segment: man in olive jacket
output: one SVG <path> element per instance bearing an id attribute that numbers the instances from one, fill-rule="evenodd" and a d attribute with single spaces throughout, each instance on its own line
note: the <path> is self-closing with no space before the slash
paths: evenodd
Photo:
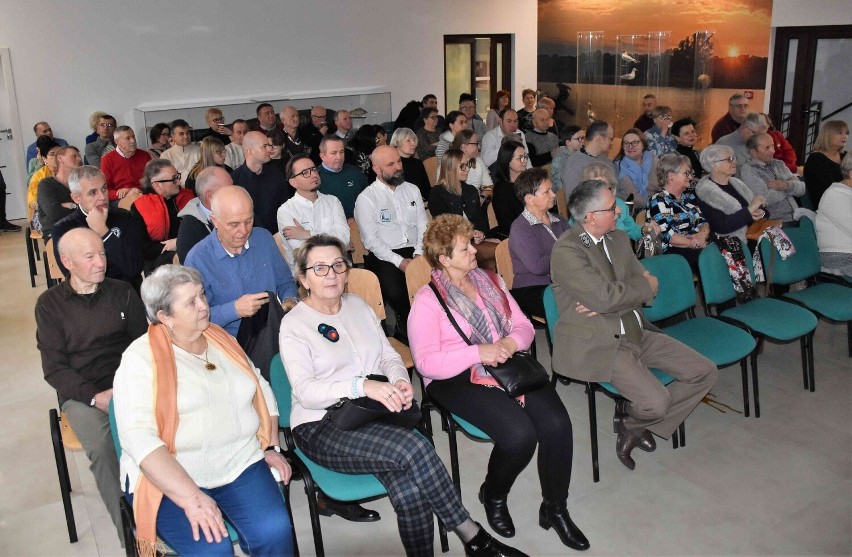
<path id="1" fill-rule="evenodd" d="M 630 453 L 635 446 L 650 452 L 655 448 L 654 434 L 667 439 L 693 410 L 715 383 L 718 371 L 713 363 L 692 349 L 664 334 L 646 320 L 640 306 L 653 302 L 659 283 L 639 262 L 634 255 L 627 235 L 614 227 L 620 211 L 608 186 L 600 181 L 590 180 L 581 183 L 569 198 L 569 208 L 576 224 L 557 241 L 552 252 L 551 269 L 553 287 L 560 315 L 555 329 L 553 367 L 557 373 L 583 381 L 612 383 L 625 399 L 617 402 L 613 425 L 617 434 L 616 452 L 621 462 L 631 470 L 636 466 Z M 650 367 L 661 369 L 677 380 L 664 387 L 650 371 Z"/>

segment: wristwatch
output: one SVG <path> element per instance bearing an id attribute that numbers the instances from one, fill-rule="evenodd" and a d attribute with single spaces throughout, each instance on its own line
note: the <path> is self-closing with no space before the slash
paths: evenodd
<path id="1" fill-rule="evenodd" d="M 282 452 L 281 447 L 278 445 L 270 445 L 263 451 L 266 452 L 271 450 L 281 454 Z"/>

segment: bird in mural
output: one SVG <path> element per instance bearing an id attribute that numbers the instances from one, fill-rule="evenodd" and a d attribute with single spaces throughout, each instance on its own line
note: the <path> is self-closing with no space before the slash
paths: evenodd
<path id="1" fill-rule="evenodd" d="M 621 55 L 621 57 L 623 61 L 635 64 L 640 64 L 639 60 L 638 60 L 633 57 L 625 50 Z"/>
<path id="2" fill-rule="evenodd" d="M 594 122 L 597 118 L 596 119 L 596 114 L 593 109 L 592 104 L 590 101 L 588 104 L 587 115 L 587 117 L 590 123 Z"/>
<path id="3" fill-rule="evenodd" d="M 629 73 L 625 74 L 619 76 L 619 79 L 627 81 L 635 79 L 636 75 L 636 68 L 633 68 Z"/>

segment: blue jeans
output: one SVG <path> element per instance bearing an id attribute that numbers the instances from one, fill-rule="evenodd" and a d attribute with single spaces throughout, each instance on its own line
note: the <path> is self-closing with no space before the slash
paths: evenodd
<path id="1" fill-rule="evenodd" d="M 291 556 L 293 552 L 292 530 L 289 516 L 280 490 L 265 461 L 261 460 L 249 467 L 232 483 L 216 488 L 201 490 L 216 501 L 223 515 L 237 531 L 241 550 L 253 556 Z M 202 533 L 198 542 L 193 539 L 191 526 L 183 510 L 164 495 L 157 514 L 157 534 L 163 541 L 180 555 L 187 556 L 201 555 L 205 556 L 234 555 L 232 543 L 226 535 L 220 543 L 208 543 Z M 128 501 L 132 504 L 133 494 L 125 494 Z"/>

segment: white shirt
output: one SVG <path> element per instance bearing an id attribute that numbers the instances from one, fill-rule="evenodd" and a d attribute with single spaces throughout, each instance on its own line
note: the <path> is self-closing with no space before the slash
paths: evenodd
<path id="1" fill-rule="evenodd" d="M 422 255 L 422 240 L 428 221 L 419 189 L 411 183 L 405 182 L 393 189 L 377 179 L 359 194 L 355 205 L 354 214 L 365 248 L 378 258 L 399 267 L 404 258 L 391 250 L 414 246 L 414 255 Z"/>
<path id="2" fill-rule="evenodd" d="M 234 170 L 245 163 L 245 158 L 242 145 L 239 145 L 234 142 L 232 142 L 225 147 L 225 164 Z"/>
<path id="3" fill-rule="evenodd" d="M 481 157 L 476 157 L 476 167 L 469 169 L 468 175 L 466 181 L 467 184 L 476 187 L 477 190 L 481 190 L 483 187 L 492 186 L 493 184 L 490 174 L 484 162 Z"/>
<path id="4" fill-rule="evenodd" d="M 200 159 L 200 149 L 198 145 L 191 144 L 184 147 L 174 146 L 162 152 L 160 158 L 169 160 L 175 168 L 181 175 L 181 186 L 185 186 L 186 181 L 190 171 L 193 167 Z"/>
<path id="5" fill-rule="evenodd" d="M 305 240 L 295 239 L 286 239 L 280 231 L 285 227 L 294 225 L 294 219 L 313 235 L 322 233 L 334 236 L 341 240 L 344 245 L 348 245 L 350 240 L 350 230 L 341 204 L 338 198 L 332 195 L 327 195 L 317 192 L 318 197 L 316 201 L 312 202 L 297 192 L 293 197 L 280 206 L 277 212 L 277 221 L 279 233 L 282 237 L 285 250 L 285 258 L 295 276 L 293 255 L 295 250 L 303 244 Z"/>
<path id="6" fill-rule="evenodd" d="M 487 166 L 492 165 L 497 160 L 499 149 L 505 136 L 501 127 L 499 126 L 487 132 L 481 140 L 482 144 L 481 157 Z M 514 140 L 520 142 L 523 146 L 526 153 L 529 154 L 529 150 L 523 133 L 519 129 L 512 135 Z M 531 169 L 532 165 L 528 159 L 526 168 Z"/>
<path id="7" fill-rule="evenodd" d="M 836 182 L 827 189 L 821 197 L 815 223 L 818 244 L 820 252 L 839 253 L 852 253 L 852 189 L 844 184 Z"/>

